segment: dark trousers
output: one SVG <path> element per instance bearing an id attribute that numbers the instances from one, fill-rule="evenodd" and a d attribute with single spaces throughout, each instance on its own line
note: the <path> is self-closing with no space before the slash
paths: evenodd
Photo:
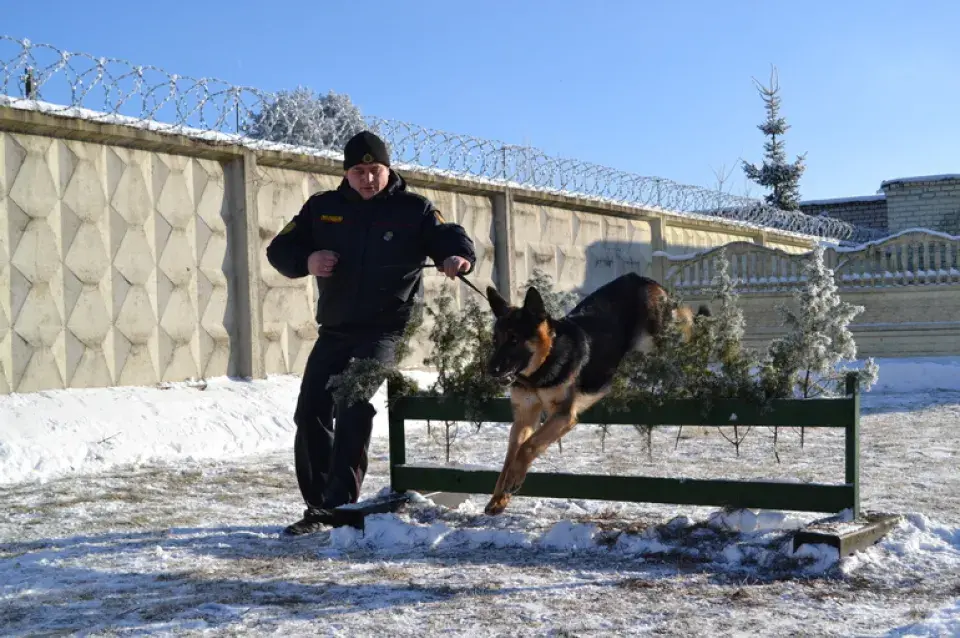
<path id="1" fill-rule="evenodd" d="M 330 508 L 357 501 L 368 465 L 368 453 L 375 411 L 368 397 L 349 406 L 335 405 L 332 389 L 326 388 L 330 377 L 343 371 L 352 358 L 361 359 L 374 358 L 387 365 L 394 365 L 396 349 L 402 331 L 362 330 L 342 331 L 321 328 L 320 334 L 306 363 L 294 418 L 297 429 L 294 443 L 296 474 L 301 493 L 306 505 L 319 508 Z"/>

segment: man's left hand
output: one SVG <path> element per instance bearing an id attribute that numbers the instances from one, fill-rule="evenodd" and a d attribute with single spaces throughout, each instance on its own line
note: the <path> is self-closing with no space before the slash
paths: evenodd
<path id="1" fill-rule="evenodd" d="M 452 279 L 456 278 L 459 273 L 466 272 L 470 267 L 469 261 L 459 256 L 451 256 L 444 260 L 442 270 L 447 277 Z"/>

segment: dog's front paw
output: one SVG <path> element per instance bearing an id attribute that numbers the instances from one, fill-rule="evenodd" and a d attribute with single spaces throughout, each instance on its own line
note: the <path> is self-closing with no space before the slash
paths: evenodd
<path id="1" fill-rule="evenodd" d="M 484 510 L 487 515 L 498 515 L 505 510 L 510 500 L 510 494 L 498 494 L 500 495 L 495 494 L 489 501 Z"/>
<path id="2" fill-rule="evenodd" d="M 504 480 L 504 492 L 508 495 L 514 495 L 519 491 L 523 484 L 526 474 L 524 471 L 523 473 L 517 472 L 516 473 L 512 473 Z"/>

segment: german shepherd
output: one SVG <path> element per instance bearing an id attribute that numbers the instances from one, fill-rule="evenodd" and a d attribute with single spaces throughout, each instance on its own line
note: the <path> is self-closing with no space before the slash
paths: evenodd
<path id="1" fill-rule="evenodd" d="M 630 351 L 651 352 L 654 337 L 661 330 L 659 306 L 667 297 L 667 291 L 654 280 L 630 272 L 605 284 L 586 297 L 564 317 L 558 319 L 548 315 L 539 291 L 532 287 L 528 289 L 521 307 L 513 307 L 492 287 L 487 288 L 486 295 L 495 318 L 493 333 L 493 351 L 487 364 L 487 373 L 502 383 L 510 385 L 513 420 L 504 464 L 493 494 L 485 509 L 486 514 L 499 514 L 505 509 L 512 495 L 520 488 L 533 461 L 553 444 L 573 429 L 579 415 L 609 393 L 617 368 Z M 694 315 L 690 307 L 682 306 L 674 313 L 688 337 L 693 326 Z M 696 315 L 710 315 L 709 309 L 702 305 Z M 537 430 L 542 412 L 547 418 Z"/>

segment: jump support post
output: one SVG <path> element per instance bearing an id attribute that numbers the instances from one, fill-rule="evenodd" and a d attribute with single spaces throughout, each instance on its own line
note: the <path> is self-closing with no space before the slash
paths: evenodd
<path id="1" fill-rule="evenodd" d="M 897 517 L 864 518 L 860 508 L 860 452 L 859 448 L 860 398 L 859 380 L 855 372 L 847 375 L 845 396 L 833 398 L 777 399 L 767 411 L 748 401 L 737 399 L 715 400 L 705 415 L 701 403 L 693 399 L 666 401 L 662 405 L 632 404 L 622 411 L 602 401 L 581 415 L 580 424 L 622 424 L 656 426 L 770 426 L 844 429 L 845 474 L 843 483 L 790 483 L 773 481 L 700 479 L 529 472 L 517 497 L 571 498 L 743 508 L 758 508 L 826 513 L 835 515 L 849 509 L 860 526 L 843 533 L 829 530 L 830 518 L 822 522 L 820 531 L 799 531 L 794 537 L 794 547 L 807 543 L 824 543 L 835 546 L 842 556 L 872 545 L 895 524 Z M 363 518 L 368 514 L 395 511 L 408 501 L 411 490 L 436 498 L 458 495 L 491 494 L 498 478 L 499 471 L 449 468 L 411 464 L 406 462 L 405 425 L 408 420 L 475 421 L 477 417 L 468 417 L 463 406 L 438 396 L 418 395 L 397 396 L 392 386 L 388 388 L 390 495 L 336 509 L 337 523 L 363 528 Z M 505 397 L 488 402 L 481 417 L 484 422 L 512 422 L 509 399 Z"/>

